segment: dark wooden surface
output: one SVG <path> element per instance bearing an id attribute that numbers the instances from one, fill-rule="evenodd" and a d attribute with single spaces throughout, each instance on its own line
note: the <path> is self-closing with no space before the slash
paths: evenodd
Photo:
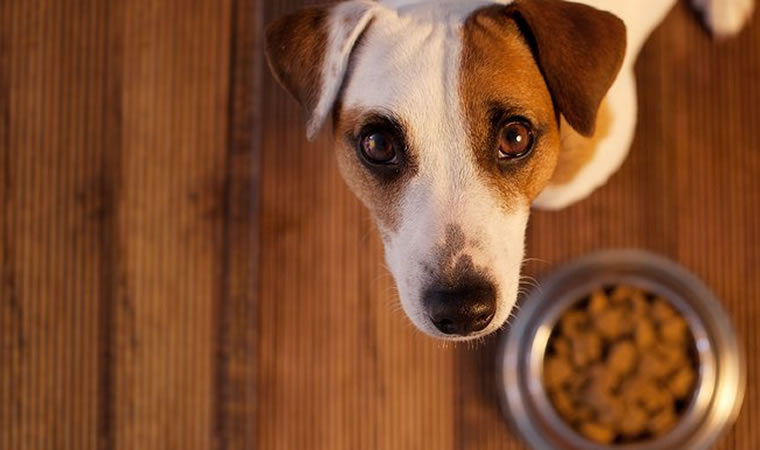
<path id="1" fill-rule="evenodd" d="M 197 0 L 75 1 L 71 0 L 0 0 L 0 449 L 245 449 L 523 449 L 498 410 L 494 360 L 496 337 L 476 347 L 444 345 L 417 334 L 399 308 L 371 220 L 339 178 L 326 133 L 313 144 L 306 143 L 300 111 L 267 74 L 260 50 L 261 24 L 311 1 Z M 609 184 L 588 200 L 560 213 L 535 213 L 528 234 L 528 273 L 535 276 L 588 251 L 612 247 L 643 247 L 673 258 L 705 280 L 721 298 L 735 322 L 749 359 L 749 383 L 742 415 L 718 448 L 751 450 L 760 447 L 760 380 L 753 355 L 760 354 L 760 200 L 760 17 L 737 38 L 714 44 L 682 2 L 647 44 L 638 63 L 640 125 L 630 158 Z"/>

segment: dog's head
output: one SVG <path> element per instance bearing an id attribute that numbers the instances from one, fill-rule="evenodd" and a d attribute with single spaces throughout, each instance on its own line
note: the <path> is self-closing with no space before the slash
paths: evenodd
<path id="1" fill-rule="evenodd" d="M 373 213 L 384 242 L 387 262 L 396 282 L 404 310 L 419 329 L 435 337 L 457 340 L 479 337 L 504 325 L 516 300 L 524 251 L 524 237 L 531 203 L 553 174 L 560 150 L 559 115 L 581 134 L 592 135 L 599 106 L 619 70 L 625 51 L 625 30 L 621 21 L 609 14 L 583 5 L 555 0 L 516 0 L 510 3 L 481 0 L 394 0 L 378 2 L 356 0 L 305 10 L 276 21 L 267 29 L 267 54 L 273 73 L 308 113 L 308 134 L 312 137 L 331 114 L 340 169 L 349 186 Z"/>

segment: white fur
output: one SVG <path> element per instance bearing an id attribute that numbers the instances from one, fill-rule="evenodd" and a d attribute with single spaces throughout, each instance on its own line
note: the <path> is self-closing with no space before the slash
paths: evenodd
<path id="1" fill-rule="evenodd" d="M 527 199 L 514 205 L 501 205 L 502 201 L 478 174 L 464 123 L 458 84 L 461 47 L 460 26 L 471 11 L 486 2 L 467 3 L 469 8 L 448 9 L 429 2 L 415 4 L 395 2 L 395 8 L 382 7 L 375 10 L 373 26 L 367 30 L 365 45 L 357 54 L 351 79 L 347 81 L 343 100 L 347 109 L 359 108 L 368 111 L 383 111 L 401 117 L 410 127 L 408 139 L 417 151 L 418 174 L 406 185 L 400 210 L 400 225 L 397 231 L 384 230 L 387 263 L 396 281 L 403 308 L 416 326 L 431 336 L 451 338 L 437 331 L 423 309 L 421 295 L 432 280 L 426 268 L 440 269 L 440 261 L 436 261 L 435 248 L 445 243 L 447 226 L 456 225 L 462 228 L 468 242 L 462 253 L 471 256 L 475 265 L 486 269 L 496 279 L 500 296 L 495 316 L 491 323 L 480 335 L 492 332 L 507 320 L 516 298 L 523 255 L 524 236 L 529 212 Z"/>

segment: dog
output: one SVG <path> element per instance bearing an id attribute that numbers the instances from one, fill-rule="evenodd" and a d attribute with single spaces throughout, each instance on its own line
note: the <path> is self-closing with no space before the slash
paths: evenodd
<path id="1" fill-rule="evenodd" d="M 584 198 L 607 181 L 626 157 L 634 134 L 637 104 L 633 65 L 645 40 L 674 5 L 675 0 L 584 0 L 580 3 L 558 0 L 351 0 L 331 5 L 308 8 L 274 21 L 266 30 L 266 55 L 273 75 L 304 108 L 307 118 L 307 134 L 311 139 L 331 119 L 338 165 L 346 183 L 371 212 L 384 243 L 386 261 L 395 281 L 403 309 L 417 328 L 432 337 L 456 341 L 480 338 L 504 326 L 516 302 L 524 253 L 524 238 L 531 208 L 561 209 Z M 694 0 L 694 5 L 716 37 L 737 33 L 751 15 L 754 0 Z"/>

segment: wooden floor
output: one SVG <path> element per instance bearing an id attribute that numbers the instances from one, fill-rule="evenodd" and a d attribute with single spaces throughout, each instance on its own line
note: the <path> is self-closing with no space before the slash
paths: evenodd
<path id="1" fill-rule="evenodd" d="M 267 74 L 260 50 L 261 24 L 308 2 L 248 0 L 0 0 L 0 449 L 47 449 L 516 449 L 524 447 L 499 413 L 494 366 L 496 337 L 477 347 L 444 346 L 415 332 L 399 309 L 372 221 L 339 179 L 327 134 L 307 148 L 300 112 Z M 682 2 L 647 44 L 639 62 L 640 124 L 631 157 L 609 184 L 590 199 L 561 213 L 534 213 L 528 235 L 529 274 L 537 276 L 580 254 L 609 247 L 641 247 L 672 257 L 704 279 L 722 299 L 735 322 L 748 356 L 760 353 L 760 17 L 737 38 L 714 44 Z M 760 448 L 760 364 L 751 357 L 745 405 L 739 420 L 718 446 L 723 450 Z"/>

